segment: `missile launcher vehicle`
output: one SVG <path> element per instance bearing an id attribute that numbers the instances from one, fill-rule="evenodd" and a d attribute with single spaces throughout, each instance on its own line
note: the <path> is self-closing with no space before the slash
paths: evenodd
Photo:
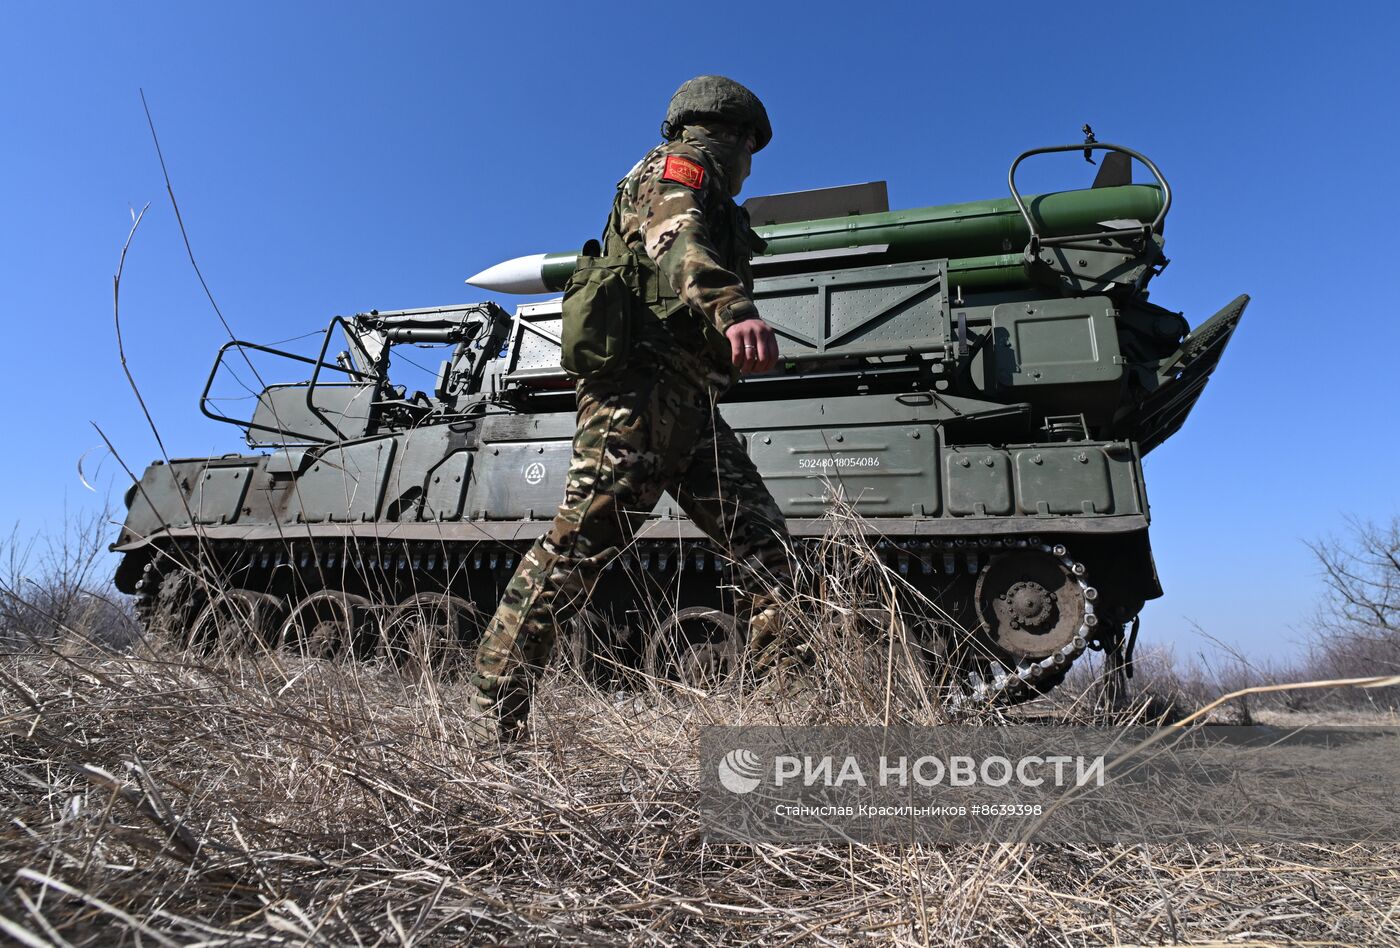
<path id="1" fill-rule="evenodd" d="M 910 210 L 887 210 L 884 183 L 753 198 L 746 205 L 768 249 L 754 260 L 758 308 L 779 335 L 782 357 L 774 371 L 738 383 L 720 406 L 780 503 L 798 545 L 816 543 L 834 490 L 853 506 L 879 555 L 915 589 L 946 607 L 950 623 L 936 652 L 956 667 L 960 699 L 1012 702 L 1052 687 L 1085 649 L 1101 648 L 1120 669 L 1129 658 L 1141 606 L 1162 593 L 1153 563 L 1142 458 L 1183 426 L 1249 301 L 1242 295 L 1198 325 L 1148 300 L 1148 284 L 1166 265 L 1163 234 L 1172 192 L 1154 164 L 1136 151 L 1091 141 L 1025 152 L 1010 167 L 1010 198 Z M 369 654 L 416 620 L 438 644 L 476 637 L 523 552 L 547 527 L 562 496 L 574 425 L 573 382 L 559 366 L 561 303 L 555 299 L 504 309 L 494 302 L 334 317 L 313 356 L 232 340 L 220 350 L 200 403 L 205 415 L 241 427 L 255 453 L 155 462 L 128 492 L 116 584 L 135 598 L 144 621 L 204 642 L 235 625 L 317 654 Z M 654 675 L 686 677 L 732 651 L 741 623 L 727 563 L 668 496 L 595 591 L 584 618 L 609 620 L 608 648 Z M 1016 169 L 1031 156 L 1082 149 L 1103 154 L 1092 188 L 1028 196 L 1017 190 Z M 561 289 L 576 255 L 563 252 L 506 260 L 467 281 L 496 291 L 538 293 Z M 407 392 L 389 372 L 416 347 L 437 347 L 443 357 L 429 392 Z M 232 372 L 256 396 L 247 418 L 223 414 L 212 389 Z M 305 381 L 251 384 L 254 359 L 282 359 Z M 578 633 L 561 639 L 584 651 L 599 645 Z M 1150 173 L 1151 183 L 1131 183 L 1134 161 Z"/>

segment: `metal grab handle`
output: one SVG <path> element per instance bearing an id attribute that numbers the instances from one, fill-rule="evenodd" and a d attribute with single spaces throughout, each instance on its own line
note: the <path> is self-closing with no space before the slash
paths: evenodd
<path id="1" fill-rule="evenodd" d="M 1163 192 L 1162 206 L 1155 220 L 1142 228 L 1140 235 L 1145 239 L 1160 228 L 1169 210 L 1171 203 L 1171 193 L 1169 185 L 1154 162 L 1139 152 L 1120 145 L 1101 143 L 1079 143 L 1071 145 L 1051 146 L 1029 150 L 1018 156 L 1013 162 L 1008 173 L 1008 184 L 1013 198 L 1027 224 L 1030 234 L 1030 252 L 1035 253 L 1042 244 L 1050 246 L 1078 241 L 1098 239 L 1107 236 L 1139 233 L 1136 229 L 1117 229 L 1089 234 L 1071 235 L 1049 238 L 1041 236 L 1015 184 L 1015 173 L 1021 162 L 1029 157 L 1042 154 L 1072 151 L 1086 152 L 1090 150 L 1111 151 L 1125 154 L 1146 166 L 1156 179 Z"/>
<path id="2" fill-rule="evenodd" d="M 295 437 L 307 442 L 330 443 L 328 438 L 255 423 L 215 412 L 209 404 L 213 399 L 211 391 L 227 353 L 236 349 L 247 358 L 246 350 L 259 351 L 301 363 L 315 366 L 316 375 L 322 367 L 339 371 L 365 379 L 372 377 L 359 372 L 283 350 L 242 340 L 232 340 L 219 348 L 200 398 L 200 413 L 214 420 L 233 424 L 246 430 L 255 429 Z"/>
<path id="3" fill-rule="evenodd" d="M 368 379 L 376 382 L 380 380 L 378 376 L 368 374 L 325 361 L 330 347 L 334 331 L 337 326 L 343 327 L 348 335 L 351 330 L 349 322 L 343 316 L 335 315 L 327 327 L 321 348 L 315 360 L 306 360 L 314 365 L 313 373 L 308 383 L 305 398 L 306 408 L 342 440 L 346 437 L 339 427 L 332 422 L 329 416 L 314 404 L 314 395 L 322 367 L 332 368 L 363 379 Z"/>

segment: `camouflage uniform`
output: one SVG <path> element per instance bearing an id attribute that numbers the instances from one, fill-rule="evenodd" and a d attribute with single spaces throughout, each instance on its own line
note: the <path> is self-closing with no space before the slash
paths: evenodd
<path id="1" fill-rule="evenodd" d="M 581 379 L 577 385 L 577 427 L 564 500 L 550 530 L 527 553 L 505 591 L 478 651 L 475 700 L 483 710 L 499 714 L 502 734 L 509 739 L 523 731 L 532 685 L 550 655 L 556 627 L 583 604 L 601 569 L 626 546 L 665 491 L 671 492 L 687 515 L 738 562 L 757 601 L 749 645 L 763 657 L 774 652 L 773 597 L 790 576 L 785 520 L 739 440 L 715 409 L 716 400 L 734 379 L 724 329 L 757 313 L 751 297 L 750 255 L 761 244 L 749 228 L 747 214 L 730 198 L 719 147 L 700 130 L 687 129 L 686 134 L 651 151 L 620 183 L 604 238 L 605 256 L 632 252 L 652 263 L 679 298 L 670 317 L 649 319 L 636 329 L 627 367 L 617 376 Z"/>

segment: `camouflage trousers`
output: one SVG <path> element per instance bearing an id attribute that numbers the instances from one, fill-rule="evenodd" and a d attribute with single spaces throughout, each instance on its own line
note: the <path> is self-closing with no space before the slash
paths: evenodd
<path id="1" fill-rule="evenodd" d="M 523 727 L 533 683 L 550 657 L 557 626 L 581 608 L 603 568 L 627 546 L 663 494 L 669 491 L 684 511 L 739 567 L 745 591 L 755 597 L 754 619 L 750 623 L 750 648 L 762 654 L 774 651 L 777 632 L 773 604 L 790 581 L 789 540 L 783 516 L 739 440 L 715 408 L 716 397 L 730 381 L 698 357 L 679 348 L 644 340 L 634 343 L 633 363 L 618 378 L 581 380 L 577 385 L 578 413 L 564 500 L 550 529 L 521 560 L 481 641 L 474 678 L 477 705 L 499 716 L 503 731 Z"/>

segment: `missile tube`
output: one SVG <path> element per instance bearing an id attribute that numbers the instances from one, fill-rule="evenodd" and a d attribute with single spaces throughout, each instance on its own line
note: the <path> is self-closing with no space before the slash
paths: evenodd
<path id="1" fill-rule="evenodd" d="M 948 265 L 949 285 L 958 286 L 970 291 L 989 288 L 1021 285 L 1029 282 L 1021 252 L 949 259 Z M 575 267 L 577 254 L 546 254 L 540 274 L 547 291 L 556 292 L 561 290 Z"/>
<path id="2" fill-rule="evenodd" d="M 881 263 L 948 258 L 951 281 L 970 288 L 1026 283 L 1021 254 L 1030 237 L 1026 222 L 1010 198 L 760 226 L 755 229 L 768 245 L 765 254 L 754 261 L 760 267 L 764 258 L 783 254 L 832 250 L 882 244 L 889 246 L 878 258 Z M 1131 220 L 1151 222 L 1161 208 L 1162 194 L 1156 185 L 1130 185 L 1051 193 L 1026 197 L 1028 211 L 1035 216 L 1044 237 L 1093 231 L 1101 222 Z M 560 291 L 575 267 L 577 255 L 573 253 L 543 254 L 539 275 L 547 290 Z"/>

